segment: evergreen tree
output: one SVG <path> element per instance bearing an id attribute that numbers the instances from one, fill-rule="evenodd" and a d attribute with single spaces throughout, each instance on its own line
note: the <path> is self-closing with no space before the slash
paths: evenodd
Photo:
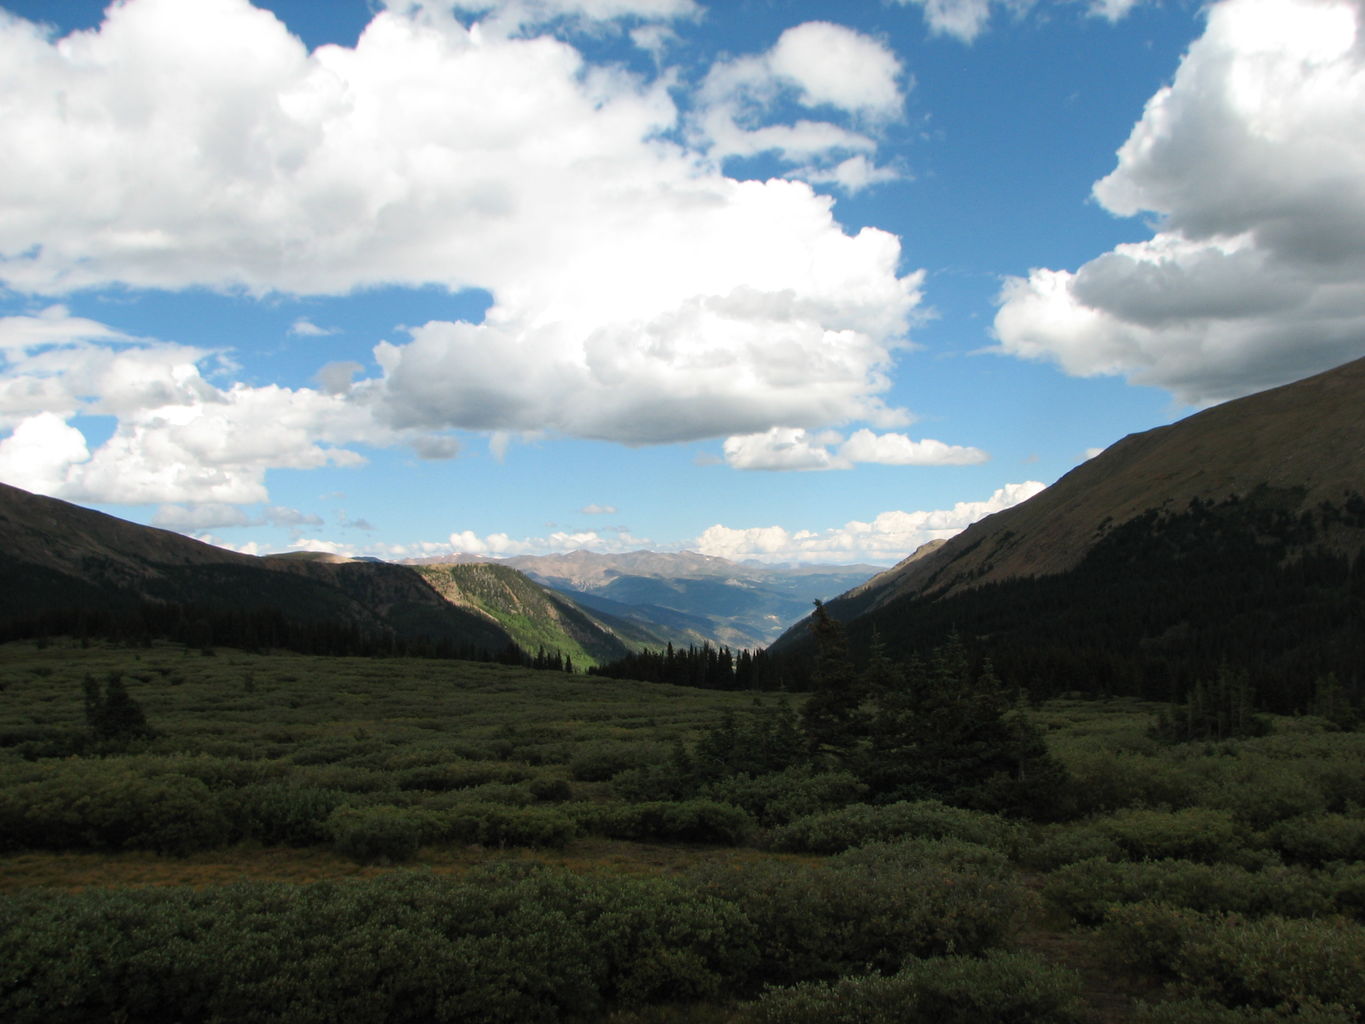
<path id="1" fill-rule="evenodd" d="M 810 625 L 817 647 L 812 679 L 813 691 L 802 710 L 802 725 L 810 752 L 818 758 L 831 757 L 843 764 L 852 759 L 856 746 L 867 730 L 861 711 L 862 692 L 850 661 L 843 626 L 829 616 L 821 602 L 817 600 Z"/>
<path id="2" fill-rule="evenodd" d="M 954 634 L 924 662 L 911 663 L 903 686 L 885 692 L 877 699 L 868 748 L 859 772 L 877 799 L 888 802 L 906 799 L 938 798 L 950 803 L 1043 816 L 1055 813 L 1040 805 L 1051 799 L 1065 779 L 1065 770 L 1048 756 L 1044 742 L 1022 712 L 1013 712 L 1007 695 L 988 659 L 976 667 L 959 635 Z"/>
<path id="3" fill-rule="evenodd" d="M 106 680 L 103 693 L 94 677 L 87 674 L 83 682 L 83 692 L 86 723 L 93 738 L 105 743 L 122 743 L 137 739 L 151 738 L 154 734 L 141 707 L 127 691 L 121 675 L 117 672 L 110 672 Z"/>

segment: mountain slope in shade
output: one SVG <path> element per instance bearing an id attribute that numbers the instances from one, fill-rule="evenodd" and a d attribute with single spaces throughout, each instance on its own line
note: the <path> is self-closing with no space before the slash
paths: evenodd
<path id="1" fill-rule="evenodd" d="M 1341 685 L 1365 699 L 1365 365 L 1364 359 L 1305 380 L 1204 411 L 1174 424 L 1127 437 L 1026 502 L 992 516 L 825 605 L 831 615 L 845 623 L 854 650 L 864 650 L 878 636 L 894 657 L 927 652 L 956 631 L 992 657 L 1001 677 L 1041 693 L 1078 690 L 1180 698 L 1196 681 L 1216 679 L 1223 672 L 1245 673 L 1270 710 L 1305 709 L 1319 684 Z M 805 623 L 793 627 L 769 651 L 799 656 L 811 648 Z"/>
<path id="2" fill-rule="evenodd" d="M 77 613 L 135 616 L 146 606 L 193 609 L 193 616 L 209 619 L 267 615 L 296 626 L 347 631 L 372 643 L 391 637 L 496 651 L 510 639 L 495 623 L 450 605 L 411 569 L 386 564 L 293 557 L 258 558 L 221 549 L 171 532 L 129 523 L 111 516 L 0 484 L 0 616 L 0 623 L 10 629 Z"/>
<path id="3" fill-rule="evenodd" d="M 862 612 L 900 597 L 919 594 L 945 596 L 973 587 L 1017 577 L 1056 574 L 1074 568 L 1106 533 L 1152 509 L 1182 510 L 1194 499 L 1215 502 L 1265 488 L 1293 493 L 1296 508 L 1307 508 L 1365 490 L 1365 360 L 1357 360 L 1331 371 L 1197 413 L 1177 423 L 1128 436 L 1072 471 L 1030 500 L 989 517 L 921 556 L 921 552 L 849 594 Z M 1351 547 L 1358 540 L 1344 535 L 1337 540 Z"/>

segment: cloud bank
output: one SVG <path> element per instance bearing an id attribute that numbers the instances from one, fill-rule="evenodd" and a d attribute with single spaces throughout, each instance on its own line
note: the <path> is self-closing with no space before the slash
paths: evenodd
<path id="1" fill-rule="evenodd" d="M 851 521 L 840 527 L 820 531 L 802 530 L 792 532 L 781 526 L 736 529 L 717 524 L 704 531 L 697 541 L 698 552 L 733 560 L 756 559 L 767 562 L 818 562 L 841 563 L 860 561 L 887 563 L 900 560 L 931 539 L 947 539 L 986 516 L 1018 504 L 1042 491 L 1045 485 L 1035 480 L 1004 485 L 984 501 L 956 503 L 951 509 L 928 511 L 890 511 L 881 513 L 870 522 Z"/>
<path id="2" fill-rule="evenodd" d="M 0 417 L 12 430 L 31 416 L 110 408 L 120 419 L 116 438 L 84 455 L 68 434 L 41 467 L 28 439 L 55 439 L 56 424 L 37 421 L 7 438 L 9 467 L 68 496 L 107 501 L 261 502 L 265 468 L 345 462 L 347 444 L 413 443 L 424 457 L 455 454 L 448 430 L 545 433 L 634 444 L 657 444 L 862 421 L 892 423 L 908 418 L 883 404 L 889 368 L 920 301 L 921 272 L 901 273 L 899 240 L 873 227 L 848 234 L 833 216 L 832 200 L 801 180 L 742 181 L 723 173 L 727 156 L 774 146 L 823 180 L 859 188 L 889 173 L 875 165 L 876 125 L 896 115 L 902 96 L 897 59 L 877 41 L 823 21 L 790 28 L 765 53 L 717 64 L 703 87 L 706 118 L 685 126 L 668 90 L 677 76 L 640 77 L 588 62 L 572 45 L 534 30 L 543 23 L 628 18 L 660 26 L 699 13 L 687 0 L 574 0 L 456 5 L 484 20 L 460 22 L 445 3 L 398 2 L 378 11 L 353 48 L 328 44 L 311 52 L 272 15 L 241 0 L 131 0 L 110 8 L 100 28 L 53 40 L 31 23 L 0 13 L 0 112 L 12 144 L 0 170 L 0 283 L 18 293 L 55 297 L 86 289 L 215 289 L 252 295 L 340 295 L 381 285 L 486 290 L 495 299 L 482 322 L 428 321 L 375 346 L 376 369 L 335 362 L 318 372 L 322 390 L 208 386 L 199 367 L 212 353 L 157 343 L 108 351 L 118 332 L 67 317 L 56 335 L 40 315 L 0 327 L 0 338 L 24 331 L 22 354 L 5 367 Z M 139 402 L 106 395 L 77 362 L 93 359 L 119 370 L 139 361 L 148 372 Z M 811 116 L 784 125 L 768 106 L 789 93 Z M 299 318 L 291 333 L 321 340 L 331 329 Z"/>
<path id="3" fill-rule="evenodd" d="M 1118 246 L 1074 271 L 1039 269 L 1005 284 L 994 326 L 1002 352 L 1054 362 L 1072 376 L 1121 375 L 1134 383 L 1169 389 L 1182 403 L 1211 404 L 1311 374 L 1365 353 L 1365 58 L 1359 5 L 1341 0 L 1224 0 L 1209 10 L 1206 31 L 1189 49 L 1171 85 L 1154 94 L 1119 154 L 1116 169 L 1093 186 L 1095 200 L 1117 216 L 1154 215 L 1157 231 L 1146 241 Z"/>
<path id="4" fill-rule="evenodd" d="M 770 563 L 845 564 L 855 562 L 893 564 L 930 540 L 949 538 L 984 517 L 1026 500 L 1045 489 L 1039 481 L 1006 484 L 984 501 L 959 502 L 949 509 L 924 511 L 890 511 L 879 514 L 871 522 L 851 521 L 839 527 L 820 530 L 789 530 L 781 526 L 734 528 L 715 523 L 686 545 L 666 545 L 635 535 L 623 527 L 610 530 L 556 531 L 541 537 L 515 537 L 503 532 L 481 535 L 469 530 L 452 532 L 445 541 L 398 545 L 359 545 L 323 540 L 299 541 L 319 550 L 348 554 L 372 554 L 394 559 L 462 553 L 498 557 L 582 549 L 603 553 L 619 553 L 649 548 L 654 550 L 685 549 L 737 561 L 749 559 Z"/>

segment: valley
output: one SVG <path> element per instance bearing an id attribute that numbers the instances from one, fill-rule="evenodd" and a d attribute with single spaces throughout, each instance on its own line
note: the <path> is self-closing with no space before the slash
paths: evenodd
<path id="1" fill-rule="evenodd" d="M 0 489 L 0 554 L 8 583 L 0 605 L 0 916 L 0 1017 L 15 1021 L 403 1021 L 825 1024 L 931 1020 L 938 1024 L 1357 1024 L 1365 1014 L 1365 498 L 1365 423 L 1356 413 L 1365 365 L 1358 363 L 1122 441 L 1038 495 L 888 569 L 745 566 L 685 553 L 446 559 L 399 565 L 304 552 L 254 559 L 8 487 Z"/>

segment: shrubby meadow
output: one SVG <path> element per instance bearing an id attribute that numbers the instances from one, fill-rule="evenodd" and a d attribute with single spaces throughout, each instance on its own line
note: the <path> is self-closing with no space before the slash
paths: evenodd
<path id="1" fill-rule="evenodd" d="M 938 708 L 958 729 L 985 723 L 1019 748 L 1013 775 L 990 758 L 943 768 L 978 781 L 948 790 L 931 771 L 887 773 L 911 734 L 886 730 L 914 710 L 890 690 L 864 695 L 865 737 L 854 742 L 838 730 L 858 713 L 823 696 L 707 690 L 456 661 L 314 657 L 156 645 L 128 648 L 53 640 L 0 646 L 0 1018 L 10 1022 L 305 1021 L 923 1022 L 977 1024 L 1353 1022 L 1365 1013 L 1365 736 L 1319 718 L 1267 717 L 1262 736 L 1175 743 L 1154 727 L 1165 708 L 1132 700 L 1058 699 L 1028 707 L 976 688 L 976 718 Z M 1046 788 L 1014 775 L 1043 770 Z"/>

